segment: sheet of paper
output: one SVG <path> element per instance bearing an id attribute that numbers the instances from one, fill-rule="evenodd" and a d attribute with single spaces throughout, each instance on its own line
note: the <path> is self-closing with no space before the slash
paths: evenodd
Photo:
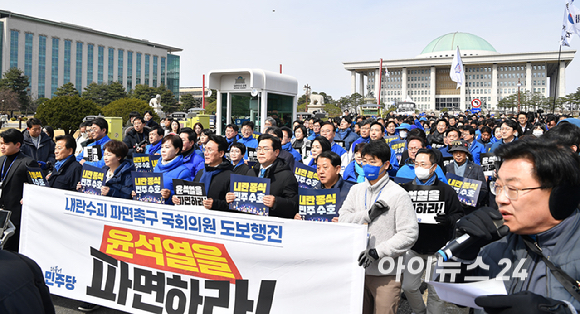
<path id="1" fill-rule="evenodd" d="M 506 295 L 507 293 L 503 280 L 486 280 L 485 281 L 481 281 L 469 283 L 447 283 L 432 281 L 428 283 L 433 285 L 440 299 L 452 303 L 478 309 L 482 307 L 477 306 L 474 301 L 478 296 L 489 295 Z"/>

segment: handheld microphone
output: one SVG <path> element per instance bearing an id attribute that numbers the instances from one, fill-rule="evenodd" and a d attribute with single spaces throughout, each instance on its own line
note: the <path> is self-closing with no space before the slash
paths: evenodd
<path id="1" fill-rule="evenodd" d="M 479 239 L 472 237 L 466 233 L 461 236 L 452 240 L 448 243 L 442 248 L 435 253 L 438 254 L 442 257 L 445 262 L 452 258 L 455 255 L 454 252 L 458 252 L 463 250 L 471 245 Z M 503 218 L 499 220 L 493 220 L 495 225 L 498 229 L 503 225 L 504 221 Z"/>

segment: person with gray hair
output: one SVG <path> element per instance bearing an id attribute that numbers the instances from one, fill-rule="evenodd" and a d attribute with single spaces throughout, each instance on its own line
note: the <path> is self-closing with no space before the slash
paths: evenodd
<path id="1" fill-rule="evenodd" d="M 267 117 L 265 120 L 262 133 L 266 133 L 266 130 L 270 127 L 276 127 L 277 125 L 277 123 L 275 119 L 271 117 Z"/>

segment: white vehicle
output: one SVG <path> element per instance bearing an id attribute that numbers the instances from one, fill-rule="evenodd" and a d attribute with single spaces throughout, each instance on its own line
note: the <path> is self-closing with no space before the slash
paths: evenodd
<path id="1" fill-rule="evenodd" d="M 397 107 L 396 111 L 397 115 L 411 115 L 415 113 L 416 104 L 414 102 L 410 102 L 404 101 L 406 102 L 399 102 L 397 105 Z"/>

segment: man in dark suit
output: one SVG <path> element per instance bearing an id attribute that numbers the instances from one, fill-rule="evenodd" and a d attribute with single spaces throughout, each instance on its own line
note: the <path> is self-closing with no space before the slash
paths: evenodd
<path id="1" fill-rule="evenodd" d="M 76 140 L 70 135 L 62 135 L 55 138 L 56 142 L 55 151 L 56 161 L 51 172 L 47 177 L 48 185 L 53 188 L 63 189 L 72 191 L 76 190 L 77 184 L 81 181 L 82 171 L 82 167 L 76 160 L 73 154 L 76 149 Z"/>
<path id="2" fill-rule="evenodd" d="M 15 234 L 9 239 L 4 248 L 5 250 L 18 251 L 19 245 L 19 237 L 22 205 L 21 204 L 24 183 L 31 183 L 28 173 L 27 167 L 38 167 L 38 163 L 33 159 L 20 152 L 24 139 L 23 133 L 15 129 L 10 129 L 0 133 L 0 151 L 3 155 L 0 159 L 0 208 L 11 211 L 12 212 L 11 219 L 16 228 Z"/>
<path id="3" fill-rule="evenodd" d="M 475 209 L 486 205 L 488 193 L 487 183 L 481 166 L 474 163 L 470 160 L 471 156 L 469 152 L 469 144 L 465 141 L 454 141 L 450 143 L 449 151 L 453 156 L 453 161 L 446 166 L 447 173 L 451 173 L 464 178 L 478 180 L 482 182 L 481 188 L 479 194 L 478 203 L 477 207 L 464 206 L 464 211 L 468 214 L 475 210 Z"/>
<path id="4" fill-rule="evenodd" d="M 283 159 L 279 158 L 279 154 L 282 148 L 280 139 L 270 134 L 261 134 L 258 139 L 259 144 L 256 150 L 258 153 L 258 163 L 251 169 L 257 177 L 270 179 L 270 194 L 263 197 L 263 204 L 269 207 L 269 216 L 293 219 L 298 210 L 298 184 L 295 175 L 288 165 Z M 226 200 L 229 204 L 234 201 L 235 197 L 231 192 L 226 195 Z"/>

